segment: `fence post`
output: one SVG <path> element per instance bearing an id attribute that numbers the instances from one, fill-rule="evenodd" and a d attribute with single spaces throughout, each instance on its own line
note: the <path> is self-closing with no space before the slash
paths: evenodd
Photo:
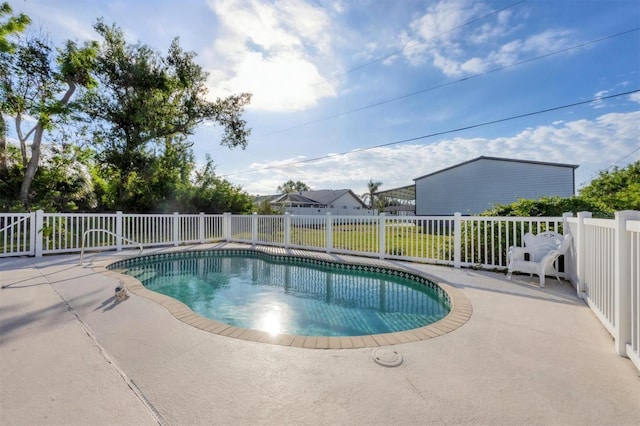
<path id="1" fill-rule="evenodd" d="M 43 253 L 44 239 L 43 224 L 44 226 L 44 212 L 41 210 L 37 210 L 35 213 L 35 249 L 34 253 L 35 257 L 42 257 Z"/>
<path id="2" fill-rule="evenodd" d="M 569 234 L 570 233 L 569 231 L 568 218 L 572 218 L 573 217 L 573 213 L 571 212 L 566 212 L 562 214 L 563 222 L 563 235 Z"/>
<path id="3" fill-rule="evenodd" d="M 577 235 L 575 236 L 576 258 L 576 272 L 577 276 L 576 289 L 578 298 L 583 299 L 586 297 L 585 268 L 586 257 L 585 252 L 585 227 L 584 220 L 592 217 L 592 212 L 578 212 L 577 217 L 578 221 L 577 226 Z"/>
<path id="4" fill-rule="evenodd" d="M 231 213 L 227 212 L 226 211 L 223 215 L 222 226 L 223 238 L 227 244 L 230 240 L 231 236 Z"/>
<path id="5" fill-rule="evenodd" d="M 570 231 L 568 219 L 573 217 L 573 212 L 564 212 L 562 215 L 563 220 L 562 223 L 562 234 L 565 235 L 570 234 Z M 569 256 L 566 254 L 562 256 L 563 260 L 563 266 L 564 266 L 562 274 L 563 278 L 571 282 L 572 281 L 571 276 L 569 265 Z M 575 244 L 575 240 L 573 240 L 571 245 Z M 558 230 L 556 224 L 556 231 Z M 574 259 L 575 262 L 575 256 Z"/>
<path id="6" fill-rule="evenodd" d="M 378 218 L 379 245 L 379 258 L 384 260 L 385 256 L 386 240 L 385 241 L 386 235 L 386 220 L 385 213 L 383 212 L 377 216 Z"/>
<path id="7" fill-rule="evenodd" d="M 626 220 L 640 220 L 640 212 L 627 210 L 628 211 L 620 211 L 615 213 L 614 276 L 614 311 L 615 325 L 614 334 L 615 346 L 617 354 L 622 356 L 626 356 L 626 345 L 631 343 L 632 322 L 631 307 L 632 302 L 631 287 L 631 240 L 630 233 L 626 231 Z"/>
<path id="8" fill-rule="evenodd" d="M 173 216 L 173 242 L 174 246 L 178 246 L 179 244 L 179 240 L 180 236 L 179 227 L 180 222 L 179 213 L 174 211 Z"/>
<path id="9" fill-rule="evenodd" d="M 252 244 L 253 246 L 257 245 L 258 237 L 258 215 L 255 211 L 252 215 L 251 226 Z"/>
<path id="10" fill-rule="evenodd" d="M 284 217 L 284 243 L 285 249 L 289 248 L 290 244 L 291 232 L 290 225 L 291 227 L 291 217 L 289 212 L 285 212 Z"/>
<path id="11" fill-rule="evenodd" d="M 205 242 L 205 214 L 204 212 L 200 212 L 199 217 L 199 238 L 200 244 L 204 244 Z"/>
<path id="12" fill-rule="evenodd" d="M 116 234 L 116 251 L 122 251 L 122 247 L 123 227 L 123 212 L 121 211 L 117 211 L 116 214 L 115 232 Z"/>
<path id="13" fill-rule="evenodd" d="M 326 223 L 325 227 L 326 231 L 326 239 L 325 237 L 326 245 L 326 251 L 327 253 L 331 253 L 333 247 L 332 230 L 332 220 L 331 213 L 327 211 L 326 216 Z"/>
<path id="14" fill-rule="evenodd" d="M 462 216 L 460 212 L 455 212 L 454 217 L 454 268 L 461 268 L 461 260 L 462 246 L 461 248 L 462 240 Z"/>

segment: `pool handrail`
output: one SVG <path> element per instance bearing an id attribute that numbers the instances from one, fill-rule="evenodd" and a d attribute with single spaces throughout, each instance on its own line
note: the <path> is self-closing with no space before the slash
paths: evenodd
<path id="1" fill-rule="evenodd" d="M 30 218 L 27 216 L 20 218 L 1 229 L 0 228 L 0 232 L 4 232 L 17 225 L 22 222 L 23 222 Z"/>
<path id="2" fill-rule="evenodd" d="M 114 236 L 123 240 L 130 243 L 137 244 L 140 250 L 138 255 L 142 254 L 143 250 L 143 247 L 141 243 L 135 241 L 122 236 L 122 235 L 116 233 L 108 230 L 97 228 L 94 228 L 87 230 L 83 233 L 81 250 L 79 264 L 81 267 L 83 264 L 83 260 L 85 245 L 85 240 L 87 235 L 92 232 L 102 232 Z"/>

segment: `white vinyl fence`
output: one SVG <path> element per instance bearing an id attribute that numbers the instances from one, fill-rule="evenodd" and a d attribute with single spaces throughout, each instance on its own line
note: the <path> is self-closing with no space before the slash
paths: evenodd
<path id="1" fill-rule="evenodd" d="M 508 247 L 520 244 L 526 232 L 554 231 L 573 234 L 572 248 L 563 260 L 561 275 L 573 283 L 579 298 L 584 299 L 614 338 L 617 353 L 629 357 L 640 370 L 640 211 L 617 212 L 614 219 L 595 219 L 587 212 L 559 217 L 491 217 L 462 215 L 429 217 L 403 216 L 274 215 L 142 214 L 63 214 L 38 212 L 32 213 L 0 213 L 0 257 L 65 253 L 79 253 L 83 247 L 88 251 L 187 244 L 222 241 L 303 249 L 398 260 L 497 270 L 506 270 Z"/>
<path id="2" fill-rule="evenodd" d="M 594 219 L 589 212 L 579 213 L 576 218 L 567 218 L 568 226 L 574 238 L 574 244 L 567 275 L 576 288 L 578 297 L 583 298 L 615 340 L 616 352 L 620 355 L 629 357 L 640 371 L 640 211 L 623 211 L 615 213 L 615 219 Z"/>

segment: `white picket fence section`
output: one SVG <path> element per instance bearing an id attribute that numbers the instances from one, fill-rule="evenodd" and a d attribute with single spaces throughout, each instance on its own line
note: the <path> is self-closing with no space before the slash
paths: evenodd
<path id="1" fill-rule="evenodd" d="M 614 338 L 616 351 L 620 355 L 629 357 L 640 371 L 640 211 L 623 211 L 615 213 L 615 219 L 594 219 L 589 212 L 578 213 L 577 218 L 567 218 L 570 231 L 575 238 L 567 275 L 576 288 L 578 297 L 583 299 Z"/>
<path id="2" fill-rule="evenodd" d="M 0 257 L 70 253 L 79 253 L 84 245 L 86 251 L 119 250 L 126 248 L 205 243 L 219 241 L 247 243 L 390 259 L 496 270 L 506 270 L 508 248 L 513 245 L 520 245 L 525 232 L 555 231 L 574 235 L 572 248 L 564 258 L 562 275 L 574 285 L 578 297 L 584 300 L 614 338 L 616 350 L 620 355 L 629 357 L 640 371 L 640 211 L 617 212 L 614 219 L 595 219 L 587 212 L 559 217 L 494 217 L 453 215 L 430 217 L 396 216 L 281 215 L 133 214 L 119 212 L 106 214 L 38 213 L 0 213 Z M 103 230 L 109 232 L 86 232 L 92 230 Z"/>

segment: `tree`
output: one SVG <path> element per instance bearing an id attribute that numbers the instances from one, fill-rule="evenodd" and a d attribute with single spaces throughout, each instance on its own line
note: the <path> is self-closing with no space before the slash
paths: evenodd
<path id="1" fill-rule="evenodd" d="M 239 187 L 215 175 L 215 168 L 211 158 L 207 156 L 205 165 L 194 172 L 195 178 L 188 199 L 188 206 L 185 210 L 193 212 L 222 213 L 226 212 L 235 213 L 250 213 L 253 208 L 253 198 Z"/>
<path id="2" fill-rule="evenodd" d="M 300 181 L 290 180 L 277 187 L 277 192 L 283 194 L 299 192 L 305 191 L 309 191 L 312 189 L 307 185 Z"/>
<path id="3" fill-rule="evenodd" d="M 15 50 L 15 44 L 11 42 L 9 38 L 24 31 L 30 23 L 30 18 L 23 14 L 16 16 L 11 16 L 12 10 L 10 6 L 7 2 L 3 2 L 0 6 L 0 17 L 9 15 L 8 19 L 4 22 L 0 22 L 0 54 L 13 54 Z M 3 105 L 0 111 L 0 172 L 6 172 L 7 168 L 6 159 L 7 146 L 6 137 L 7 129 L 4 117 L 5 107 Z M 0 85 L 5 80 L 4 76 L 9 72 L 8 68 L 3 55 L 0 62 Z M 4 87 L 0 90 L 4 91 Z"/>
<path id="4" fill-rule="evenodd" d="M 593 180 L 579 191 L 579 195 L 584 199 L 599 206 L 602 210 L 606 210 L 612 213 L 616 211 L 627 210 L 640 210 L 640 161 L 636 161 L 623 168 L 614 167 L 611 171 L 603 170 L 599 172 L 599 176 Z"/>
<path id="5" fill-rule="evenodd" d="M 576 213 L 582 211 L 589 211 L 593 213 L 594 217 L 605 217 L 610 215 L 611 213 L 602 209 L 599 205 L 583 198 L 574 196 L 565 198 L 559 197 L 543 197 L 539 199 L 522 199 L 510 204 L 498 204 L 480 214 L 483 216 L 495 216 L 504 217 L 508 216 L 517 217 L 558 217 L 567 212 L 571 212 Z"/>
<path id="6" fill-rule="evenodd" d="M 95 74 L 100 83 L 100 90 L 89 92 L 84 100 L 88 121 L 94 124 L 94 139 L 100 152 L 100 158 L 110 178 L 117 180 L 117 192 L 113 198 L 117 208 L 132 211 L 140 211 L 144 206 L 137 206 L 137 201 L 144 193 L 154 189 L 145 184 L 152 170 L 160 170 L 155 153 L 159 150 L 169 152 L 173 144 L 184 144 L 187 137 L 192 134 L 198 125 L 206 121 L 212 121 L 224 127 L 221 145 L 231 147 L 246 147 L 250 132 L 241 116 L 244 106 L 249 103 L 251 95 L 244 93 L 209 102 L 206 98 L 207 90 L 206 85 L 207 73 L 194 62 L 195 53 L 182 51 L 177 38 L 173 40 L 167 55 L 163 57 L 146 45 L 131 45 L 126 42 L 122 30 L 114 25 L 110 27 L 100 20 L 93 26 L 102 38 Z"/>
<path id="7" fill-rule="evenodd" d="M 78 87 L 92 88 L 95 82 L 89 75 L 95 53 L 95 45 L 90 43 L 80 49 L 74 42 L 68 41 L 63 49 L 55 51 L 44 37 L 31 37 L 16 45 L 13 53 L 0 53 L 3 64 L 3 71 L 0 75 L 0 102 L 3 112 L 14 117 L 16 130 L 20 144 L 22 180 L 18 197 L 25 208 L 29 208 L 32 196 L 31 186 L 40 163 L 42 139 L 45 133 L 56 128 L 56 119 L 70 114 L 75 106 L 70 102 Z M 0 147 L 2 157 L 6 160 L 6 145 Z M 31 141 L 29 153 L 27 149 L 27 141 Z M 24 129 L 23 125 L 30 125 L 29 129 Z"/>
<path id="8" fill-rule="evenodd" d="M 361 197 L 364 203 L 371 209 L 377 208 L 379 203 L 376 194 L 383 182 L 375 181 L 375 182 L 371 179 L 367 184 L 368 192 L 362 195 Z"/>
<path id="9" fill-rule="evenodd" d="M 38 172 L 34 177 L 31 187 L 35 196 L 30 199 L 32 208 L 58 212 L 83 211 L 93 210 L 97 203 L 91 171 L 93 153 L 89 150 L 65 143 L 51 143 L 43 146 Z M 16 198 L 23 176 L 20 160 L 21 153 L 18 147 L 10 144 L 7 157 L 11 165 L 3 174 L 0 185 L 0 211 L 24 211 L 24 207 Z"/>
<path id="10" fill-rule="evenodd" d="M 0 22 L 0 52 L 6 52 L 10 53 L 14 51 L 15 45 L 8 38 L 14 35 L 23 32 L 31 22 L 30 18 L 23 14 L 16 16 L 9 16 L 5 22 Z M 7 15 L 11 15 L 13 11 L 8 2 L 4 2 L 0 4 L 0 17 Z"/>

